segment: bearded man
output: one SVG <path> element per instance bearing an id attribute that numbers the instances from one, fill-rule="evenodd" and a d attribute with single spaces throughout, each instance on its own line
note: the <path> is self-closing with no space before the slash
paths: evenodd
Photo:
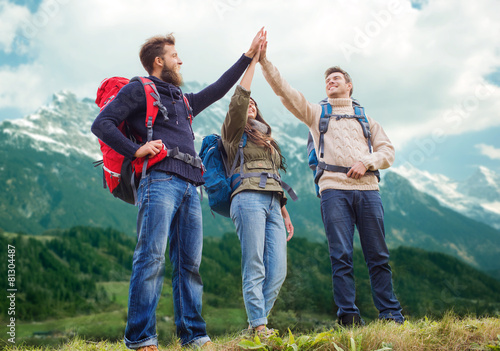
<path id="1" fill-rule="evenodd" d="M 173 268 L 172 283 L 177 334 L 184 346 L 196 347 L 211 343 L 206 331 L 206 325 L 201 315 L 203 286 L 199 272 L 202 250 L 202 215 L 200 201 L 195 187 L 204 184 L 199 163 L 192 161 L 198 159 L 194 144 L 194 135 L 189 118 L 195 116 L 227 93 L 238 80 L 251 61 L 262 41 L 262 30 L 256 34 L 249 50 L 215 82 L 197 93 L 183 93 L 180 88 L 182 84 L 182 77 L 179 72 L 182 62 L 175 47 L 175 39 L 172 34 L 152 37 L 145 42 L 140 51 L 140 60 L 155 85 L 166 112 L 158 115 L 154 124 L 152 141 L 139 145 L 124 136 L 117 128 L 123 120 L 143 140 L 147 140 L 146 113 L 146 96 L 141 82 L 133 81 L 122 88 L 115 98 L 99 113 L 92 126 L 92 132 L 105 143 L 121 154 L 130 159 L 147 156 L 152 158 L 165 147 L 169 150 L 176 148 L 187 157 L 183 159 L 168 157 L 150 167 L 146 175 L 142 177 L 138 189 L 137 245 L 134 252 L 129 294 L 127 325 L 125 332 L 125 342 L 128 348 L 142 350 L 157 350 L 158 342 L 156 331 L 156 310 L 163 283 L 166 247 L 169 243 L 169 257 Z"/>

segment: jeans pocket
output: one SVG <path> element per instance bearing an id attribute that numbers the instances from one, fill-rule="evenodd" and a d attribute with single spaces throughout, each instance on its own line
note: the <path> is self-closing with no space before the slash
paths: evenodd
<path id="1" fill-rule="evenodd" d="M 149 182 L 150 183 L 161 182 L 166 181 L 170 181 L 172 180 L 174 176 L 171 174 L 165 172 L 159 171 L 154 171 L 148 176 Z"/>

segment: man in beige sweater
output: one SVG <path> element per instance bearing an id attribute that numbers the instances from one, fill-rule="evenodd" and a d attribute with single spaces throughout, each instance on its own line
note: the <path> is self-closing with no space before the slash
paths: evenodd
<path id="1" fill-rule="evenodd" d="M 356 118 L 344 118 L 355 114 L 351 97 L 353 85 L 348 73 L 337 67 L 329 68 L 325 74 L 326 93 L 334 117 L 343 116 L 339 118 L 330 118 L 327 131 L 324 135 L 324 150 L 322 159 L 318 151 L 320 138 L 319 123 L 322 112 L 322 105 L 312 103 L 306 100 L 303 94 L 293 88 L 282 77 L 277 69 L 266 57 L 267 41 L 262 48 L 260 60 L 264 76 L 285 107 L 296 117 L 308 126 L 312 135 L 319 160 L 346 171 L 324 171 L 318 182 L 321 199 L 321 210 L 331 258 L 334 299 L 338 309 L 337 315 L 339 323 L 347 326 L 364 324 L 358 308 L 355 304 L 355 287 L 352 262 L 354 226 L 358 228 L 362 248 L 369 271 L 374 303 L 379 312 L 379 318 L 401 323 L 405 320 L 401 313 L 401 307 L 393 291 L 391 269 L 389 265 L 389 252 L 385 242 L 385 235 L 382 204 L 379 192 L 378 180 L 373 171 L 390 167 L 394 160 L 394 148 L 381 126 L 373 118 L 367 117 L 371 135 L 370 139 L 372 151 L 363 132 L 363 128 Z"/>

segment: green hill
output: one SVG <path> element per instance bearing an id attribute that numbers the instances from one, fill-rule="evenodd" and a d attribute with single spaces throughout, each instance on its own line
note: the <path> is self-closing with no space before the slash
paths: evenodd
<path id="1" fill-rule="evenodd" d="M 206 350 L 235 351 L 245 350 L 278 351 L 311 351 L 315 350 L 342 351 L 380 351 L 403 350 L 419 351 L 450 350 L 500 350 L 500 318 L 457 318 L 448 314 L 443 319 L 436 321 L 425 319 L 398 325 L 392 323 L 376 322 L 354 330 L 340 328 L 320 332 L 300 333 L 299 334 L 286 331 L 265 340 L 255 339 L 234 334 L 228 334 L 213 338 L 213 345 Z M 51 350 L 66 351 L 78 350 L 83 351 L 124 351 L 128 350 L 123 342 L 111 342 L 107 340 L 96 342 L 77 337 L 51 348 L 41 347 L 9 346 L 4 349 L 11 351 L 47 351 Z M 184 350 L 177 341 L 169 343 L 160 343 L 160 351 L 179 351 Z"/>
<path id="2" fill-rule="evenodd" d="M 41 236 L 0 233 L 1 247 L 14 246 L 16 251 L 16 318 L 21 338 L 37 343 L 39 339 L 29 338 L 35 333 L 47 333 L 56 331 L 61 335 L 75 333 L 91 339 L 107 338 L 113 340 L 121 339 L 124 326 L 128 283 L 135 240 L 114 230 L 85 227 L 76 227 L 68 230 L 48 232 Z M 391 265 L 393 269 L 395 290 L 404 308 L 405 315 L 413 319 L 428 316 L 440 317 L 451 309 L 458 315 L 498 315 L 500 310 L 500 282 L 450 256 L 418 249 L 402 247 L 391 251 Z M 290 329 L 296 332 L 332 327 L 335 323 L 334 306 L 331 290 L 331 273 L 327 244 L 310 242 L 303 238 L 293 238 L 288 244 L 288 275 L 270 319 L 271 324 L 281 330 Z M 245 328 L 246 324 L 241 292 L 240 250 L 237 235 L 229 233 L 220 238 L 205 238 L 201 271 L 204 282 L 204 313 L 211 335 L 219 335 Z M 373 305 L 367 270 L 360 250 L 355 250 L 354 261 L 358 295 L 357 302 L 365 319 L 369 321 L 377 318 L 377 312 Z M 167 277 L 158 312 L 160 335 L 170 339 L 173 333 L 171 289 Z M 3 323 L 7 321 L 8 299 L 0 299 L 0 314 Z M 0 260 L 7 262 L 7 250 L 1 250 Z M 0 274 L 7 277 L 7 265 L 1 265 Z M 105 329 L 96 320 L 106 320 Z M 167 264 L 166 277 L 171 271 Z"/>

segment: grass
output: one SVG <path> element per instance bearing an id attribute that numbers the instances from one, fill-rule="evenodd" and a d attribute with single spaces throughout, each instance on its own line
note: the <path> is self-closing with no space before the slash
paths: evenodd
<path id="1" fill-rule="evenodd" d="M 479 318 L 471 317 L 459 318 L 450 313 L 440 320 L 436 321 L 425 319 L 414 321 L 406 321 L 404 325 L 398 325 L 394 323 L 377 321 L 371 323 L 364 327 L 349 329 L 340 328 L 307 334 L 295 335 L 288 331 L 283 332 L 266 340 L 243 338 L 237 334 L 228 335 L 214 339 L 214 345 L 210 350 L 317 350 L 350 351 L 368 351 L 377 350 L 381 351 L 396 350 L 412 351 L 471 350 L 495 350 L 500 351 L 500 318 Z M 30 351 L 43 351 L 56 350 L 60 351 L 79 350 L 85 351 L 128 350 L 122 342 L 113 342 L 105 341 L 97 342 L 85 340 L 80 337 L 75 337 L 58 346 L 40 346 L 34 347 L 19 345 L 7 345 L 4 350 L 13 351 L 23 350 Z M 169 345 L 161 344 L 160 351 L 181 350 L 179 342 L 174 339 Z"/>
<path id="2" fill-rule="evenodd" d="M 39 345 L 45 345 L 48 350 L 57 349 L 55 345 L 59 345 L 75 337 L 85 340 L 84 344 L 95 345 L 92 341 L 106 340 L 117 345 L 121 342 L 126 324 L 126 310 L 128 302 L 128 282 L 103 282 L 97 284 L 104 288 L 114 303 L 118 306 L 117 310 L 43 321 L 43 322 L 18 322 L 16 326 L 16 342 L 25 347 Z M 246 316 L 244 308 L 214 307 L 207 304 L 203 310 L 204 317 L 207 322 L 207 330 L 210 335 L 221 335 L 238 332 L 246 327 Z M 157 330 L 160 340 L 160 344 L 164 345 L 175 343 L 176 339 L 175 332 L 172 291 L 170 285 L 166 283 L 162 291 L 162 295 L 156 312 L 157 316 Z M 0 351 L 6 343 L 6 338 L 0 337 Z M 211 294 L 205 294 L 208 298 Z"/>

